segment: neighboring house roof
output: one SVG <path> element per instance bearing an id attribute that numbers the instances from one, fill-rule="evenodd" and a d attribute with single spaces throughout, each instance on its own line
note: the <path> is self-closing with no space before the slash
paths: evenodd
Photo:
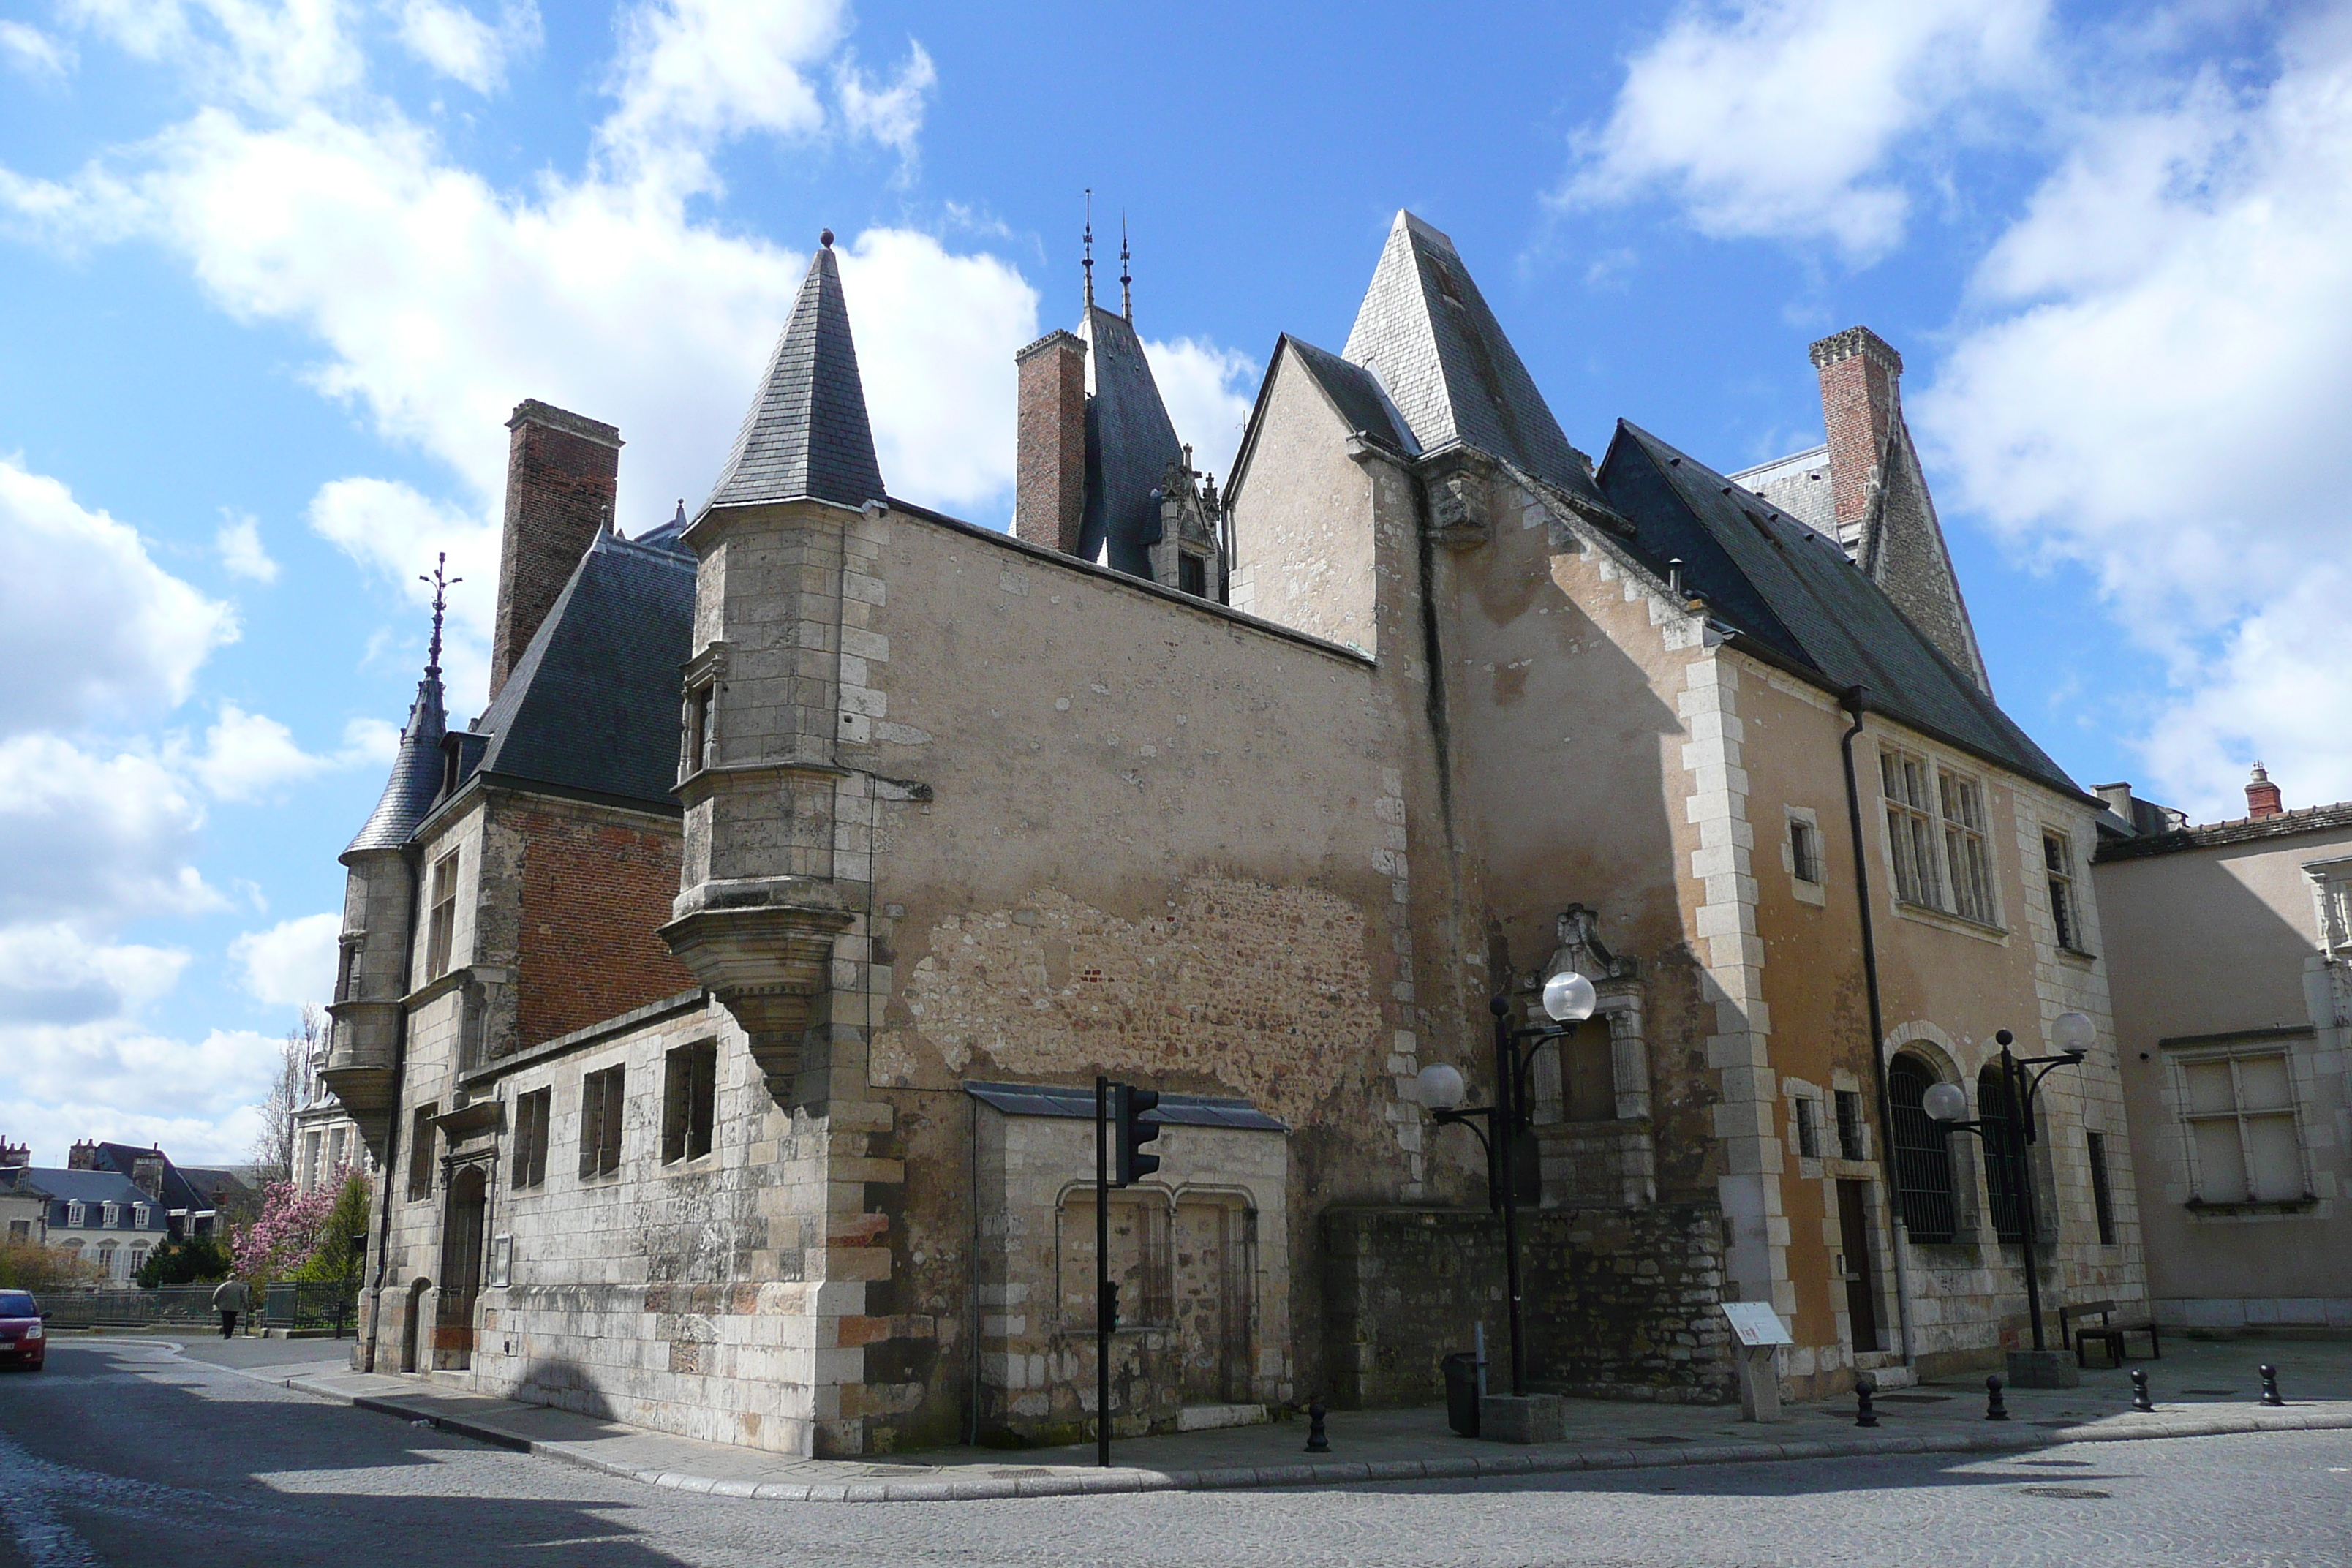
<path id="1" fill-rule="evenodd" d="M 2101 862 L 2155 857 L 2197 849 L 2235 845 L 2302 834 L 2352 829 L 2352 801 L 2292 810 L 2272 817 L 2233 820 L 2136 837 L 2110 837 L 2101 842 L 2095 858 Z"/>
<path id="2" fill-rule="evenodd" d="M 383 791 L 373 813 L 342 854 L 399 848 L 430 811 L 439 793 L 443 773 L 441 742 L 446 728 L 443 689 L 437 668 L 429 668 L 419 686 Z"/>
<path id="3" fill-rule="evenodd" d="M 856 508 L 885 497 L 836 261 L 829 230 L 814 257 L 721 473 L 704 509 L 814 498 Z"/>
<path id="4" fill-rule="evenodd" d="M 1598 476 L 1608 502 L 1634 526 L 1633 549 L 1660 576 L 1679 558 L 1685 589 L 1705 600 L 1715 620 L 1814 674 L 1832 691 L 1862 686 L 1868 707 L 2071 795 L 2084 793 L 1965 672 L 1944 655 L 1831 540 L 1648 433 L 1622 419 Z"/>
<path id="5" fill-rule="evenodd" d="M 1447 237 L 1407 212 L 1399 212 L 1343 353 L 1343 359 L 1371 369 L 1425 452 L 1460 442 L 1502 458 L 1578 499 L 1601 501 L 1585 458 L 1571 446 Z"/>
<path id="6" fill-rule="evenodd" d="M 25 1170 L 18 1188 L 36 1187 L 52 1199 L 49 1222 L 54 1226 L 68 1227 L 66 1204 L 79 1202 L 94 1212 L 98 1205 L 110 1202 L 122 1205 L 121 1224 L 110 1228 L 141 1229 L 132 1224 L 132 1205 L 148 1205 L 150 1216 L 145 1230 L 161 1231 L 168 1228 L 168 1209 L 175 1205 L 156 1200 L 118 1172 L 108 1170 L 81 1171 L 37 1167 Z M 84 1230 L 100 1228 L 99 1213 L 91 1212 L 85 1215 Z"/>
<path id="7" fill-rule="evenodd" d="M 1150 576 L 1150 548 L 1161 541 L 1160 486 L 1170 464 L 1182 461 L 1182 449 L 1160 394 L 1142 343 L 1129 320 L 1090 303 L 1085 310 L 1077 335 L 1087 342 L 1089 392 L 1086 406 L 1087 458 L 1085 496 L 1078 555 L 1090 561 L 1102 554 L 1110 567 L 1133 576 Z"/>
<path id="8" fill-rule="evenodd" d="M 480 743 L 478 771 L 510 782 L 544 785 L 676 811 L 680 669 L 691 654 L 696 563 L 692 555 L 604 532 L 591 545 L 493 702 L 467 732 Z"/>
<path id="9" fill-rule="evenodd" d="M 205 1201 L 194 1206 L 201 1208 L 216 1208 L 223 1201 L 231 1202 L 252 1195 L 256 1190 L 253 1183 L 236 1171 L 223 1168 L 179 1167 L 179 1173 Z"/>
<path id="10" fill-rule="evenodd" d="M 95 1164 L 135 1182 L 136 1161 L 152 1159 L 162 1161 L 161 1200 L 167 1208 L 203 1210 L 215 1206 L 208 1190 L 202 1190 L 192 1181 L 190 1173 L 184 1172 L 158 1149 L 101 1142 L 93 1145 Z"/>

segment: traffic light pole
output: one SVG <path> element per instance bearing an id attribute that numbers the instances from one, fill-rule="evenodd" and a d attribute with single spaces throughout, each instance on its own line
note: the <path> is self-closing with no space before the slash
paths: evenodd
<path id="1" fill-rule="evenodd" d="M 1112 1287 L 1109 1275 L 1108 1200 L 1109 1183 L 1108 1139 L 1109 1087 L 1108 1079 L 1098 1075 L 1096 1087 L 1097 1164 L 1095 1192 L 1097 1273 L 1097 1458 L 1100 1468 L 1110 1467 L 1110 1408 L 1112 1328 Z"/>

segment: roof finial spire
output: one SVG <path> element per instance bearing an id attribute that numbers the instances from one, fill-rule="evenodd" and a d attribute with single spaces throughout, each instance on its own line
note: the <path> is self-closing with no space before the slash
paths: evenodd
<path id="1" fill-rule="evenodd" d="M 1122 208 L 1121 218 L 1122 244 L 1120 257 L 1122 267 L 1120 279 L 1122 289 L 1122 318 L 1132 322 L 1131 288 L 1129 262 L 1129 257 L 1126 216 Z"/>
<path id="2" fill-rule="evenodd" d="M 462 583 L 463 579 L 446 578 L 445 574 L 446 553 L 442 552 L 437 553 L 436 571 L 430 575 L 420 574 L 419 581 L 432 584 L 436 590 L 433 605 L 433 626 L 426 672 L 428 679 L 437 680 L 442 673 L 439 663 L 442 648 L 446 587 Z"/>
<path id="3" fill-rule="evenodd" d="M 1091 235 L 1091 188 L 1086 188 L 1086 223 L 1083 239 L 1084 307 L 1090 312 L 1095 303 L 1092 276 Z"/>

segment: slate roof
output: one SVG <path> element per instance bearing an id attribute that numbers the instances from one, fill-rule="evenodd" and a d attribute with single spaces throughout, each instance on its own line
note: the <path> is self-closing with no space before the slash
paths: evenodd
<path id="1" fill-rule="evenodd" d="M 1091 1087 L 969 1081 L 963 1085 L 966 1093 L 1008 1115 L 1091 1120 L 1096 1116 L 1095 1093 Z M 1165 1124 L 1219 1127 L 1273 1131 L 1286 1131 L 1283 1124 L 1242 1099 L 1163 1093 L 1156 1109 L 1144 1113 L 1147 1119 Z"/>
<path id="2" fill-rule="evenodd" d="M 1286 333 L 1277 342 L 1277 358 L 1286 345 L 1330 399 L 1352 431 L 1370 436 L 1406 455 L 1416 455 L 1421 450 L 1409 426 L 1372 371 Z"/>
<path id="3" fill-rule="evenodd" d="M 37 1167 L 18 1169 L 17 1190 L 36 1190 L 54 1200 L 49 1214 L 50 1226 L 67 1227 L 66 1203 L 79 1202 L 91 1206 L 82 1229 L 102 1229 L 98 1204 L 111 1202 L 122 1205 L 121 1223 L 112 1228 L 134 1231 L 132 1205 L 143 1204 L 151 1206 L 146 1231 L 168 1230 L 168 1208 L 186 1205 L 159 1202 L 119 1173 L 105 1170 L 89 1171 Z"/>
<path id="4" fill-rule="evenodd" d="M 1160 542 L 1163 532 L 1158 491 L 1169 464 L 1181 460 L 1182 449 L 1160 395 L 1142 344 L 1131 322 L 1118 314 L 1089 304 L 1077 332 L 1087 343 L 1087 476 L 1078 555 L 1092 561 L 1108 547 L 1107 564 L 1129 575 L 1150 576 L 1150 548 Z"/>
<path id="5" fill-rule="evenodd" d="M 1817 675 L 1831 690 L 1864 686 L 1867 706 L 2072 795 L 2084 793 L 1959 668 L 1951 662 L 1831 540 L 1643 430 L 1622 419 L 1598 475 L 1608 503 L 1633 525 L 1633 549 L 1660 575 L 1678 557 L 1685 590 L 1706 601 L 1715 620 Z"/>
<path id="6" fill-rule="evenodd" d="M 652 547 L 675 551 L 690 556 L 692 552 L 683 542 L 682 536 L 688 525 L 681 498 L 673 518 L 637 536 L 634 542 Z"/>
<path id="7" fill-rule="evenodd" d="M 2142 830 L 2144 837 L 2105 839 L 2095 856 L 2101 862 L 2154 857 L 2301 834 L 2339 830 L 2352 826 L 2352 801 L 2296 809 L 2268 818 L 2246 818 L 2151 833 Z M 2147 804 L 2135 800 L 2134 805 Z"/>
<path id="8" fill-rule="evenodd" d="M 592 544 L 498 695 L 465 739 L 482 738 L 478 770 L 486 774 L 676 810 L 680 668 L 690 656 L 696 563 L 690 554 L 604 532 Z"/>
<path id="9" fill-rule="evenodd" d="M 1373 370 L 1423 450 L 1433 451 L 1459 441 L 1500 458 L 1577 498 L 1596 501 L 1601 499 L 1591 479 L 1466 269 L 1451 239 L 1407 212 L 1399 212 L 1341 357 Z"/>
<path id="10" fill-rule="evenodd" d="M 429 812 L 439 792 L 443 773 L 441 742 L 446 728 L 443 689 L 437 670 L 429 669 L 418 688 L 384 790 L 369 818 L 343 853 L 346 858 L 357 852 L 400 848 Z"/>
<path id="11" fill-rule="evenodd" d="M 137 1159 L 162 1158 L 161 1200 L 165 1207 L 201 1210 L 215 1207 L 211 1193 L 200 1189 L 160 1150 L 104 1142 L 95 1143 L 93 1158 L 97 1165 L 128 1180 L 132 1177 Z"/>
<path id="12" fill-rule="evenodd" d="M 855 508 L 884 495 L 846 309 L 829 235 L 813 261 L 731 451 L 705 508 L 814 498 Z"/>

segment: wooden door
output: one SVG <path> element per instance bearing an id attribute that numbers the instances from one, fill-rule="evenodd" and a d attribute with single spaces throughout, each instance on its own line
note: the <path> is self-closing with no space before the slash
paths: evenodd
<path id="1" fill-rule="evenodd" d="M 1878 1290 L 1871 1261 L 1866 1183 L 1859 1180 L 1841 1180 L 1837 1183 L 1842 1248 L 1845 1258 L 1845 1281 L 1853 1348 L 1856 1352 L 1878 1351 L 1881 1347 L 1877 1327 Z"/>

